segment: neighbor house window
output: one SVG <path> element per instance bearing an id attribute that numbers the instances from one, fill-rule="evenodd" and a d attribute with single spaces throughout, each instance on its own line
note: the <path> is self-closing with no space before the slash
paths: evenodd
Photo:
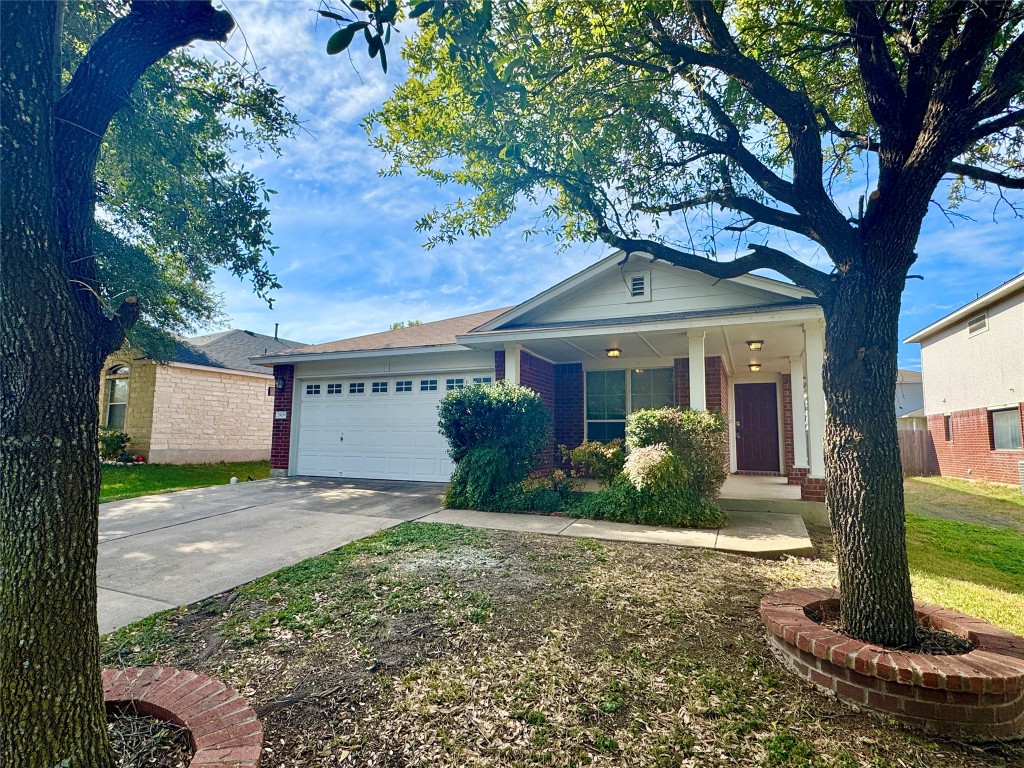
<path id="1" fill-rule="evenodd" d="M 944 434 L 945 441 L 949 442 L 953 440 L 953 428 L 951 415 L 948 414 L 943 416 Z"/>
<path id="2" fill-rule="evenodd" d="M 108 372 L 106 426 L 112 429 L 124 430 L 128 397 L 130 368 L 122 365 L 112 367 Z"/>
<path id="3" fill-rule="evenodd" d="M 993 450 L 1022 450 L 1021 420 L 1019 407 L 990 411 L 989 415 Z"/>

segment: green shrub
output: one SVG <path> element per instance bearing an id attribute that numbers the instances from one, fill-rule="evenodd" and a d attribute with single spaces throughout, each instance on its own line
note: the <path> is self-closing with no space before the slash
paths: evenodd
<path id="1" fill-rule="evenodd" d="M 708 499 L 716 499 L 725 480 L 727 459 L 725 439 L 726 429 L 724 420 L 718 413 L 707 411 L 693 411 L 672 407 L 635 411 L 626 418 L 626 441 L 629 451 L 664 443 L 679 460 L 679 466 L 686 471 L 685 484 L 699 496 Z"/>
<path id="2" fill-rule="evenodd" d="M 457 466 L 445 495 L 445 505 L 454 508 L 486 509 L 505 490 L 525 479 L 536 463 L 540 452 L 548 442 L 551 419 L 539 396 L 528 388 L 503 382 L 490 386 L 475 386 L 449 392 L 439 405 L 439 429 L 449 444 L 449 454 Z"/>
<path id="3" fill-rule="evenodd" d="M 587 441 L 576 447 L 571 449 L 566 446 L 558 446 L 563 459 L 568 462 L 574 475 L 594 478 L 604 487 L 608 487 L 621 472 L 626 458 L 622 439 L 615 439 L 607 443 L 596 441 Z"/>
<path id="4" fill-rule="evenodd" d="M 128 434 L 120 430 L 111 428 L 101 427 L 98 433 L 98 446 L 100 454 L 103 459 L 111 461 L 119 459 L 123 455 L 131 438 Z"/>
<path id="5" fill-rule="evenodd" d="M 685 485 L 688 476 L 677 456 L 663 442 L 634 449 L 627 456 L 621 475 L 639 491 L 658 492 L 676 485 Z"/>
<path id="6" fill-rule="evenodd" d="M 676 484 L 656 490 L 646 487 L 640 491 L 623 475 L 604 490 L 587 495 L 568 509 L 568 514 L 585 518 L 646 525 L 703 528 L 719 528 L 726 524 L 725 514 L 715 502 L 700 496 L 690 488 Z"/>

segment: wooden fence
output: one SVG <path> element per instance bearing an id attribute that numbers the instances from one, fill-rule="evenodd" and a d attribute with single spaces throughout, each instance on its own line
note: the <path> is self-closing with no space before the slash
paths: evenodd
<path id="1" fill-rule="evenodd" d="M 903 475 L 906 477 L 911 476 L 922 476 L 939 474 L 931 434 L 928 430 L 900 430 L 898 434 Z"/>

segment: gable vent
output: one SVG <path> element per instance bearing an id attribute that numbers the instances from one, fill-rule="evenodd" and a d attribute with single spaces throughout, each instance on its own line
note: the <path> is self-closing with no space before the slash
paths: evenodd
<path id="1" fill-rule="evenodd" d="M 630 295 L 633 297 L 641 297 L 645 295 L 646 289 L 646 280 L 644 275 L 635 275 L 631 277 L 630 284 Z"/>
<path id="2" fill-rule="evenodd" d="M 983 313 L 968 320 L 967 326 L 969 335 L 973 335 L 982 331 L 987 330 L 987 314 Z"/>

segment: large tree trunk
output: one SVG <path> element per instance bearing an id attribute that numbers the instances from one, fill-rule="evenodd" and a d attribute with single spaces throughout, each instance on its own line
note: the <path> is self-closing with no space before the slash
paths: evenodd
<path id="1" fill-rule="evenodd" d="M 94 43 L 58 102 L 52 76 L 56 63 L 60 5 L 54 2 L 0 3 L 2 38 L 0 45 L 0 123 L 2 127 L 2 261 L 0 265 L 0 337 L 2 360 L 0 403 L 0 710 L 0 765 L 16 768 L 102 768 L 111 764 L 100 676 L 96 577 L 100 467 L 97 445 L 99 373 L 106 355 L 120 344 L 139 311 L 131 297 L 109 318 L 101 305 L 91 244 L 95 164 L 102 135 L 143 71 L 168 52 L 195 39 L 223 40 L 233 25 L 230 15 L 199 1 L 137 3 Z"/>
<path id="2" fill-rule="evenodd" d="M 883 268 L 853 268 L 837 279 L 825 299 L 826 333 L 824 384 L 828 409 L 825 430 L 825 457 L 828 507 L 837 551 L 841 602 L 841 621 L 844 631 L 855 638 L 896 648 L 914 641 L 915 627 L 905 536 L 904 494 L 894 408 L 897 369 L 898 319 L 906 269 L 897 265 L 913 263 L 912 252 L 901 260 L 892 253 L 876 260 Z"/>
<path id="3" fill-rule="evenodd" d="M 4 64 L 2 92 L 3 129 L 2 242 L 0 336 L 2 347 L 2 393 L 0 401 L 0 622 L 0 762 L 8 766 L 107 765 L 110 761 L 99 671 L 96 600 L 97 506 L 100 470 L 96 446 L 98 373 L 102 360 L 93 353 L 93 322 L 69 289 L 59 233 L 53 162 L 53 93 L 51 89 L 58 3 L 39 3 L 30 14 L 22 3 L 2 4 Z"/>

